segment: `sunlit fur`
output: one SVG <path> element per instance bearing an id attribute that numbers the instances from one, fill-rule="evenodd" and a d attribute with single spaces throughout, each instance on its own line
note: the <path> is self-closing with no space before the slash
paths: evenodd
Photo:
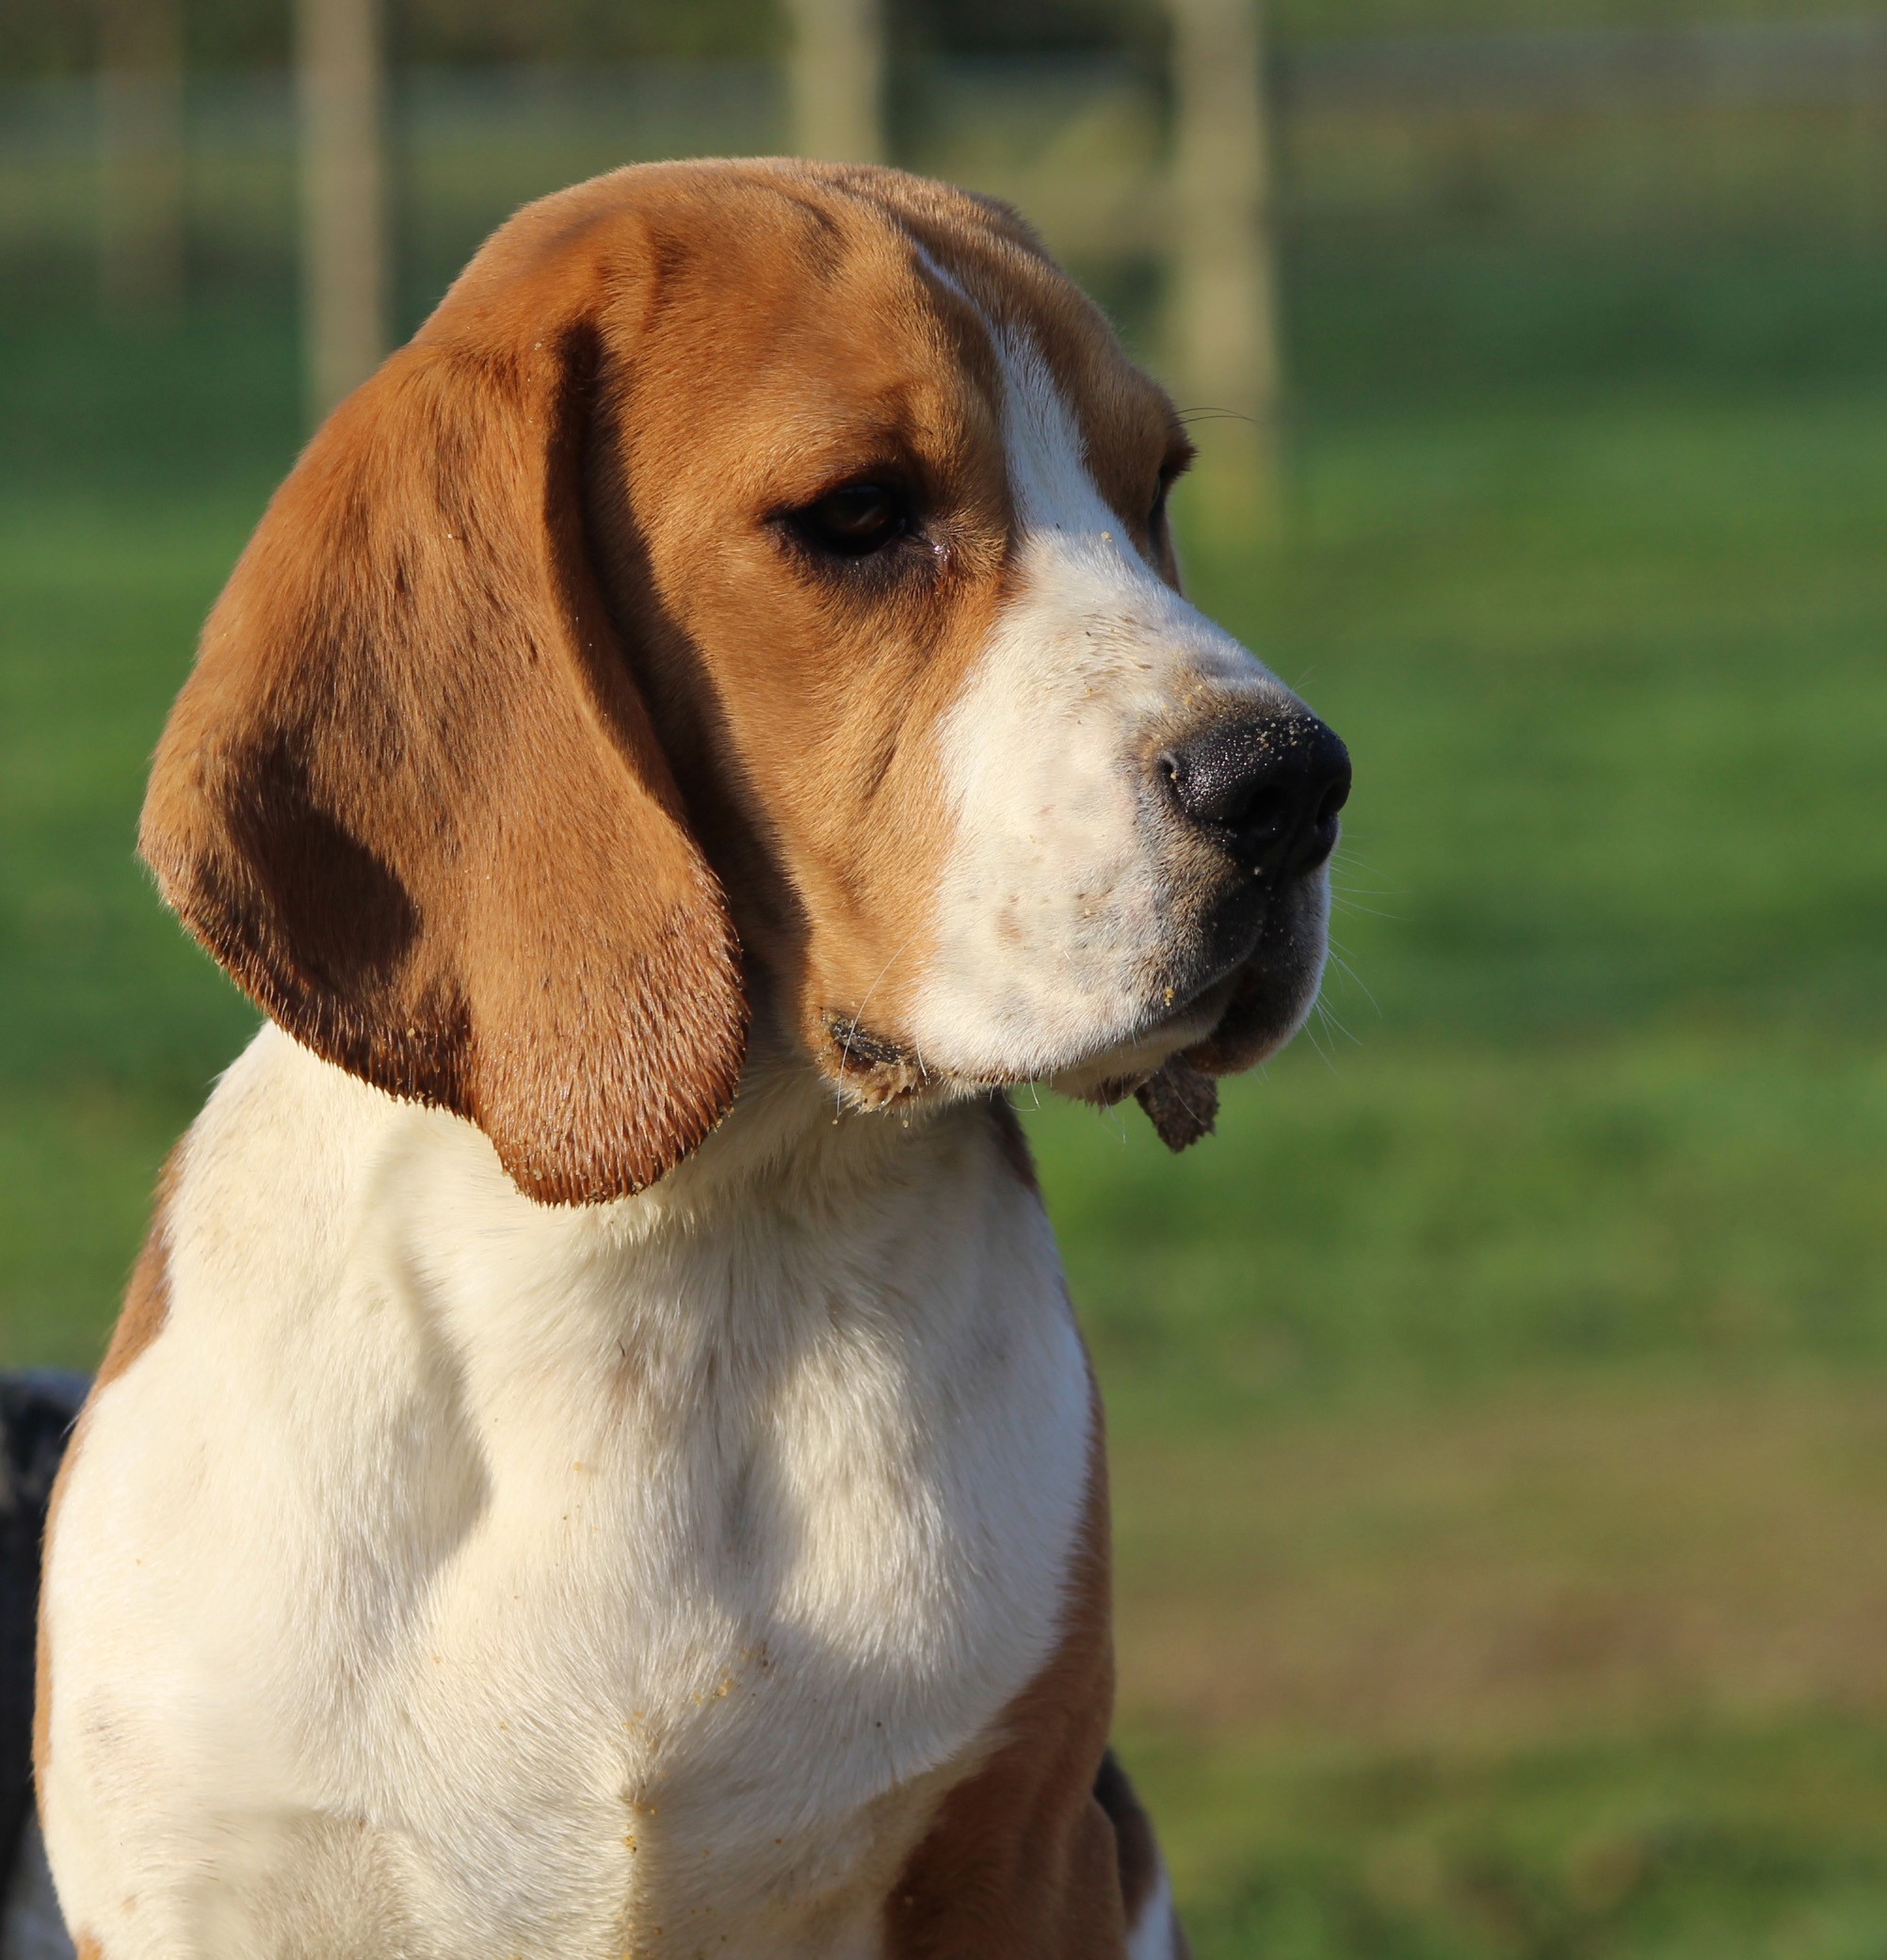
<path id="1" fill-rule="evenodd" d="M 912 1033 L 925 1060 L 950 1073 L 993 1081 L 1063 1077 L 1086 1065 L 1102 1076 L 1144 1068 L 1209 1032 L 1226 1004 L 1224 991 L 1202 993 L 1192 972 L 1204 909 L 1222 888 L 1224 873 L 1161 795 L 1152 761 L 1167 739 L 1216 716 L 1289 708 L 1295 701 L 1251 654 L 1166 584 L 1102 497 L 1085 463 L 1081 435 L 1046 363 L 1024 329 L 991 327 L 1003 375 L 1004 420 L 1017 522 L 1015 588 L 943 728 L 941 747 L 956 827 L 939 885 L 936 945 L 912 1013 Z M 1317 973 L 1310 971 L 1289 1014 L 1293 1028 L 1314 996 Z"/>
<path id="2" fill-rule="evenodd" d="M 56 1666 L 45 1823 L 65 1911 L 116 1960 L 190 1955 L 729 1954 L 731 1960 L 841 1960 L 880 1953 L 882 1900 L 947 1785 L 1056 1643 L 1063 1576 L 1087 1502 L 1092 1421 L 1087 1374 L 1042 1210 L 985 1144 L 984 1114 L 839 1125 L 803 1070 L 755 1082 L 712 1143 L 650 1194 L 604 1207 L 544 1208 L 522 1197 L 470 1124 L 384 1098 L 267 1029 L 224 1080 L 189 1138 L 169 1220 L 171 1310 L 160 1337 L 92 1406 L 60 1512 L 47 1594 Z"/>
<path id="3" fill-rule="evenodd" d="M 1314 995 L 1328 897 L 1321 870 L 1266 896 L 1227 954 L 1224 900 L 1253 897 L 1251 875 L 1162 787 L 1161 750 L 1220 720 L 1292 705 L 1266 669 L 1183 600 L 1155 499 L 1187 452 L 1173 407 L 1010 211 L 893 171 L 762 162 L 639 168 L 540 201 L 499 231 L 425 327 L 310 444 L 232 577 L 157 755 L 142 844 L 179 915 L 275 1019 L 223 1080 L 172 1161 L 117 1338 L 66 1459 L 47 1551 L 37 1761 L 47 1850 L 81 1960 L 1175 1960 L 1185 1952 L 1150 1827 L 1106 1747 L 1112 1692 L 1105 1470 L 1098 1403 L 1024 1143 L 991 1085 L 1038 1078 L 1099 1095 L 1175 1053 L 1223 1073 L 1284 1039 Z M 870 564 L 822 558 L 795 519 L 838 486 L 902 484 L 917 529 Z"/>

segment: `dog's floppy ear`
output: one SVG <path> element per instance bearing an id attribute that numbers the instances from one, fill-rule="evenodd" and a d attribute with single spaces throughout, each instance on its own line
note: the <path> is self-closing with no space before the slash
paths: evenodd
<path id="1" fill-rule="evenodd" d="M 298 1041 L 387 1092 L 455 1110 L 484 1129 L 520 1189 L 540 1201 L 596 1201 L 646 1188 L 700 1144 L 730 1104 L 743 1055 L 746 1010 L 736 943 L 722 892 L 696 843 L 590 563 L 582 497 L 583 450 L 601 342 L 586 301 L 540 310 L 481 303 L 476 290 L 450 297 L 431 326 L 335 413 L 281 489 L 208 621 L 199 657 L 159 744 L 139 840 L 169 905 L 242 987 Z"/>

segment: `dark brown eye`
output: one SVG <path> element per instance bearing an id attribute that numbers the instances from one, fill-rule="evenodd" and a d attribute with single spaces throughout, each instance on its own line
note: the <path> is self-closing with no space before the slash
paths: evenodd
<path id="1" fill-rule="evenodd" d="M 1169 451 L 1167 458 L 1159 469 L 1156 486 L 1149 510 L 1147 527 L 1150 537 L 1157 538 L 1168 519 L 1168 501 L 1172 487 L 1186 471 L 1194 459 L 1195 451 L 1187 444 Z"/>
<path id="2" fill-rule="evenodd" d="M 845 557 L 863 557 L 881 550 L 911 531 L 911 512 L 905 497 L 894 488 L 873 483 L 847 485 L 832 491 L 797 513 L 797 523 L 809 541 L 823 550 Z"/>

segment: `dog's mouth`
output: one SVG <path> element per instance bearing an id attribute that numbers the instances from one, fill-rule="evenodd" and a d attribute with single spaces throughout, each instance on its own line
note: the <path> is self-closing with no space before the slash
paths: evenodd
<path id="1" fill-rule="evenodd" d="M 1134 1097 L 1164 1143 L 1175 1153 L 1213 1133 L 1219 1105 L 1216 1078 L 1190 1058 L 1215 1040 L 1234 1010 L 1242 973 L 1235 972 L 1221 978 L 1174 1010 L 1127 1047 L 1112 1049 L 1085 1065 L 1052 1076 L 1047 1084 L 1057 1093 L 1106 1109 Z"/>
<path id="2" fill-rule="evenodd" d="M 1218 1101 L 1217 1079 L 1253 1068 L 1285 1046 L 1307 1018 L 1319 989 L 1326 953 L 1327 886 L 1320 876 L 1269 896 L 1258 924 L 1228 964 L 1216 965 L 1202 981 L 1183 990 L 1145 1031 L 1079 1068 L 1050 1077 L 1050 1087 L 1105 1107 L 1134 1095 L 1169 1148 L 1180 1151 L 1213 1131 Z"/>
<path id="3" fill-rule="evenodd" d="M 1179 1150 L 1210 1132 L 1218 1098 L 1214 1079 L 1250 1068 L 1282 1047 L 1298 1030 L 1314 1000 L 1324 963 L 1327 894 L 1321 876 L 1273 890 L 1229 925 L 1223 915 L 1200 938 L 1173 972 L 1147 988 L 1144 1004 L 1124 1032 L 1118 1027 L 1089 1052 L 1043 1073 L 1029 1069 L 965 1075 L 898 1034 L 840 1008 L 821 1016 L 817 1047 L 822 1068 L 852 1107 L 872 1111 L 919 1100 L 943 1101 L 1039 1080 L 1060 1095 L 1105 1107 L 1136 1096 L 1168 1146 Z"/>
<path id="4" fill-rule="evenodd" d="M 1126 1099 L 1185 1049 L 1214 1036 L 1235 998 L 1239 975 L 1228 972 L 1182 997 L 1172 988 L 1164 989 L 1159 1005 L 1142 1027 L 1125 1040 L 1115 1038 L 1090 1055 L 1040 1079 L 1057 1093 L 1105 1107 Z M 941 1099 L 1015 1086 L 1038 1078 L 1029 1072 L 968 1077 L 927 1058 L 915 1045 L 843 1010 L 831 1010 L 823 1017 L 820 1061 L 826 1072 L 857 1108 L 880 1109 L 929 1094 Z"/>
<path id="5" fill-rule="evenodd" d="M 915 1047 L 871 1026 L 844 1010 L 830 1010 L 823 1018 L 821 1063 L 852 1104 L 863 1109 L 879 1109 L 909 1100 L 929 1090 L 941 1091 L 952 1086 L 953 1077 L 927 1066 Z"/>

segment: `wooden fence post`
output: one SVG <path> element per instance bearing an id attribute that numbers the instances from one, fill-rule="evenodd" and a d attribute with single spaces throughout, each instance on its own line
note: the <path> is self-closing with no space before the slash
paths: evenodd
<path id="1" fill-rule="evenodd" d="M 1170 341 L 1185 409 L 1220 412 L 1200 423 L 1201 474 L 1212 486 L 1212 497 L 1199 500 L 1227 527 L 1275 526 L 1281 504 L 1282 372 L 1271 229 L 1271 153 L 1257 0 L 1167 0 L 1171 23 L 1176 113 Z"/>
<path id="2" fill-rule="evenodd" d="M 390 281 L 385 144 L 387 87 L 380 0 L 297 0 L 297 60 L 300 142 L 303 354 L 308 418 L 314 424 L 376 367 L 387 349 Z"/>
<path id="3" fill-rule="evenodd" d="M 101 289 L 107 307 L 126 313 L 174 310 L 183 296 L 185 278 L 185 119 L 182 25 L 178 0 L 103 0 L 99 19 L 98 98 Z"/>
<path id="4" fill-rule="evenodd" d="M 831 161 L 877 162 L 886 160 L 887 147 L 884 119 L 885 59 L 884 26 L 880 0 L 787 0 L 792 38 L 788 68 L 791 139 L 795 154 Z"/>

